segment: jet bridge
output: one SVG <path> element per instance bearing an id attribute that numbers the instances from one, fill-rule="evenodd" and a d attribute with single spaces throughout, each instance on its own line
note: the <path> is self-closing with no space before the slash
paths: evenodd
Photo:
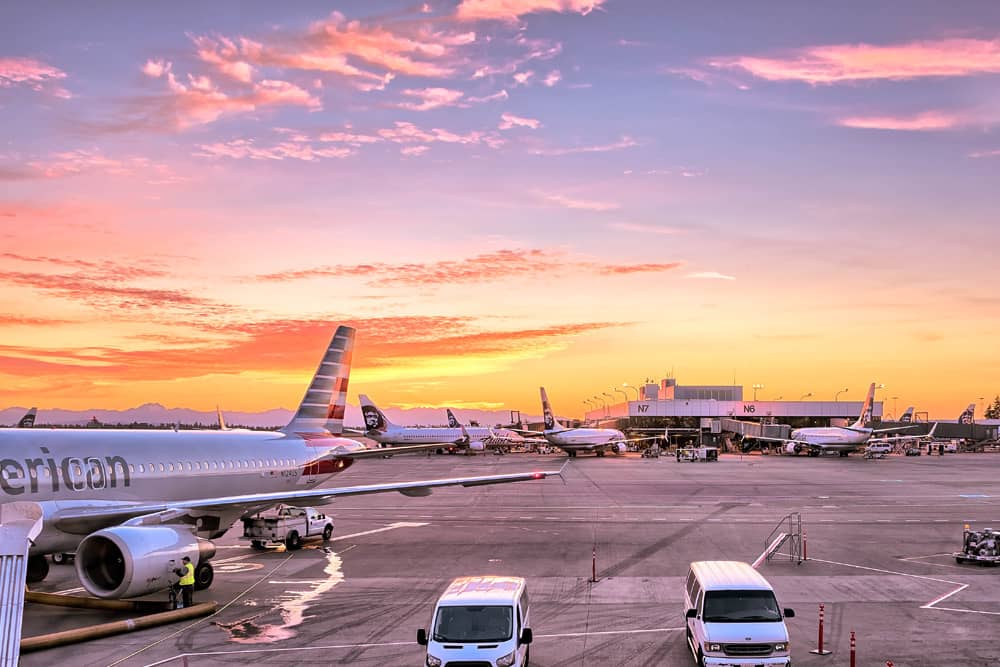
<path id="1" fill-rule="evenodd" d="M 786 439 L 790 438 L 791 427 L 785 424 L 764 424 L 757 422 L 751 422 L 728 418 L 721 418 L 721 425 L 722 431 L 734 433 L 738 434 L 744 437 L 762 437 L 781 438 Z"/>
<path id="2" fill-rule="evenodd" d="M 42 530 L 42 509 L 37 503 L 25 502 L 0 504 L 0 667 L 16 667 L 19 659 L 29 545 Z"/>

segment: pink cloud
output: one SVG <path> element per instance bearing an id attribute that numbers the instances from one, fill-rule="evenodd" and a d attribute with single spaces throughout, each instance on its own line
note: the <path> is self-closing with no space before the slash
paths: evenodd
<path id="1" fill-rule="evenodd" d="M 530 150 L 529 152 L 536 155 L 553 156 L 559 156 L 572 154 L 589 153 L 600 153 L 621 150 L 638 146 L 638 142 L 627 136 L 623 136 L 619 141 L 613 143 L 560 148 L 538 148 Z"/>
<path id="2" fill-rule="evenodd" d="M 963 124 L 964 120 L 961 115 L 949 112 L 935 111 L 929 111 L 914 115 L 904 116 L 856 116 L 837 119 L 837 124 L 846 127 L 864 129 L 874 129 L 904 131 L 928 131 L 950 129 Z"/>
<path id="3" fill-rule="evenodd" d="M 614 210 L 620 208 L 620 205 L 616 203 L 574 198 L 556 194 L 543 195 L 545 200 L 566 208 L 578 210 L 585 210 L 599 212 Z"/>
<path id="4" fill-rule="evenodd" d="M 621 231 L 640 233 L 663 235 L 673 235 L 681 232 L 676 228 L 652 225 L 648 225 L 632 223 L 619 222 L 613 223 L 608 227 Z"/>
<path id="5" fill-rule="evenodd" d="M 527 85 L 530 79 L 534 76 L 535 72 L 530 70 L 529 71 L 519 72 L 513 74 L 513 78 L 517 84 L 522 85 Z"/>
<path id="6" fill-rule="evenodd" d="M 891 45 L 850 44 L 810 47 L 794 51 L 785 56 L 772 58 L 745 56 L 711 59 L 708 64 L 715 68 L 744 70 L 756 77 L 772 81 L 800 81 L 812 84 L 830 84 L 839 82 L 884 79 L 901 80 L 928 77 L 957 77 L 1000 72 L 1000 40 L 956 39 L 916 41 Z"/>
<path id="7" fill-rule="evenodd" d="M 58 97 L 68 98 L 72 95 L 56 83 L 66 78 L 66 73 L 60 69 L 32 58 L 12 57 L 0 57 L 0 88 L 24 85 L 39 93 L 47 89 Z"/>
<path id="8" fill-rule="evenodd" d="M 563 78 L 559 70 L 552 70 L 545 78 L 542 82 L 545 86 L 549 87 L 553 87 Z"/>
<path id="9" fill-rule="evenodd" d="M 541 127 L 541 122 L 536 119 L 521 117 L 508 113 L 502 113 L 501 118 L 501 122 L 498 127 L 502 130 L 506 130 L 518 127 L 525 127 L 531 129 L 537 129 Z"/>
<path id="10" fill-rule="evenodd" d="M 158 78 L 162 76 L 172 69 L 172 63 L 162 60 L 155 60 L 149 59 L 144 65 L 142 69 L 143 73 L 152 78 Z"/>
<path id="11" fill-rule="evenodd" d="M 419 143 L 423 144 L 437 142 L 459 144 L 485 144 L 491 147 L 499 146 L 498 138 L 483 132 L 473 131 L 463 134 L 459 134 L 440 128 L 434 128 L 427 130 L 420 128 L 410 122 L 396 121 L 393 128 L 384 128 L 377 131 L 378 135 L 385 140 L 397 143 Z"/>
<path id="12" fill-rule="evenodd" d="M 684 275 L 684 278 L 691 279 L 723 280 L 728 281 L 736 280 L 736 278 L 732 276 L 713 271 L 705 271 L 703 272 L 695 272 Z"/>
<path id="13" fill-rule="evenodd" d="M 168 166 L 140 157 L 111 158 L 97 149 L 78 149 L 54 153 L 42 158 L 22 160 L 10 166 L 0 165 L 0 180 L 45 179 L 56 179 L 94 172 L 114 176 L 141 176 L 147 178 L 147 183 L 159 185 L 178 182 L 182 179 L 174 174 Z"/>
<path id="14" fill-rule="evenodd" d="M 509 99 L 509 95 L 504 88 L 496 93 L 490 95 L 479 97 L 468 97 L 467 100 L 471 103 L 482 103 L 494 101 L 505 100 Z"/>
<path id="15" fill-rule="evenodd" d="M 575 13 L 587 15 L 597 7 L 603 4 L 604 0 L 462 0 L 457 9 L 456 16 L 461 20 L 488 20 L 515 21 L 525 14 L 544 12 Z"/>
<path id="16" fill-rule="evenodd" d="M 250 83 L 253 78 L 254 68 L 241 57 L 241 47 L 232 41 L 224 37 L 216 39 L 202 36 L 191 36 L 196 48 L 198 57 L 204 62 L 211 64 L 221 73 L 243 83 Z"/>
<path id="17" fill-rule="evenodd" d="M 430 147 L 425 145 L 416 145 L 414 146 L 405 146 L 400 149 L 400 153 L 405 156 L 419 156 L 431 149 Z"/>
<path id="18" fill-rule="evenodd" d="M 413 89 L 402 90 L 402 94 L 420 100 L 416 102 L 404 102 L 397 104 L 398 107 L 415 111 L 424 111 L 447 106 L 458 106 L 461 99 L 465 94 L 461 91 L 444 88 L 436 87 L 435 88 Z"/>
<path id="19" fill-rule="evenodd" d="M 382 141 L 382 138 L 370 135 L 360 134 L 349 131 L 337 131 L 335 132 L 328 132 L 320 134 L 319 140 L 323 142 L 342 143 L 357 145 L 375 143 Z"/>
<path id="20" fill-rule="evenodd" d="M 1000 157 L 1000 149 L 996 149 L 996 150 L 978 151 L 970 153 L 968 157 L 976 159 L 983 158 Z"/>
<path id="21" fill-rule="evenodd" d="M 306 142 L 293 140 L 281 142 L 270 146 L 259 146 L 251 139 L 239 139 L 226 142 L 220 142 L 198 145 L 199 153 L 195 153 L 200 157 L 263 160 L 279 160 L 292 159 L 306 161 L 313 161 L 323 158 L 345 158 L 356 154 L 356 149 L 341 147 L 323 147 L 317 148 Z"/>

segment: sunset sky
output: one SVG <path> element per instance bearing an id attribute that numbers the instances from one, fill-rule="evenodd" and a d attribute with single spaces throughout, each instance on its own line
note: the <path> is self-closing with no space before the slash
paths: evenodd
<path id="1" fill-rule="evenodd" d="M 673 371 L 682 384 L 764 384 L 760 399 L 813 397 L 859 400 L 872 380 L 887 385 L 882 396 L 947 419 L 1000 387 L 1000 2 L 682 2 L 610 0 L 449 0 L 436 2 L 202 2 L 4 3 L 0 15 L 0 407 L 125 408 L 152 401 L 179 407 L 251 410 L 295 406 L 337 322 L 359 327 L 350 398 L 364 391 L 385 406 L 445 406 L 539 412 L 537 387 L 544 383 L 559 413 L 581 415 L 583 398 Z"/>

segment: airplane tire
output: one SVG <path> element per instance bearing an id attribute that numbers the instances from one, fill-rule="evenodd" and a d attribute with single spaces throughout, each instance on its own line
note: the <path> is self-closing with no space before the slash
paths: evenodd
<path id="1" fill-rule="evenodd" d="M 42 555 L 29 556 L 27 567 L 27 574 L 26 579 L 27 583 L 37 583 L 43 581 L 46 577 L 49 571 L 49 564 L 47 559 Z"/>
<path id="2" fill-rule="evenodd" d="M 61 565 L 66 563 L 68 559 L 66 554 L 62 552 L 57 552 L 52 554 L 51 555 L 51 559 L 54 564 Z"/>
<path id="3" fill-rule="evenodd" d="M 292 551 L 301 548 L 301 540 L 298 532 L 293 530 L 294 531 L 289 532 L 285 540 L 285 545 L 287 550 Z"/>
<path id="4" fill-rule="evenodd" d="M 601 457 L 603 457 L 605 454 L 604 450 L 597 450 L 596 452 L 596 456 Z"/>
<path id="5" fill-rule="evenodd" d="M 194 590 L 204 590 L 210 587 L 214 580 L 214 569 L 210 563 L 206 562 L 207 563 L 202 563 L 197 566 L 194 573 L 195 577 Z"/>
<path id="6" fill-rule="evenodd" d="M 322 535 L 323 541 L 329 541 L 332 536 L 333 528 L 332 524 L 327 524 L 324 528 Z"/>

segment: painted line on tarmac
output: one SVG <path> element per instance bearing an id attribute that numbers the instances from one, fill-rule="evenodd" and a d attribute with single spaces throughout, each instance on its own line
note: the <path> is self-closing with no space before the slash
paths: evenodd
<path id="1" fill-rule="evenodd" d="M 409 641 L 399 642 L 365 643 L 278 648 L 245 649 L 228 651 L 214 651 L 183 653 L 145 665 L 145 667 L 154 667 L 189 658 L 239 655 L 243 654 L 282 653 L 323 650 L 364 649 L 405 646 L 413 646 L 414 642 Z M 592 636 L 630 635 L 675 632 L 683 631 L 685 627 L 674 627 L 670 628 L 658 628 L 631 630 L 606 631 L 571 633 L 543 634 L 535 635 L 536 639 L 573 638 Z"/>
<path id="2" fill-rule="evenodd" d="M 329 542 L 339 541 L 367 535 L 375 534 L 392 530 L 399 528 L 418 527 L 429 525 L 427 522 L 396 522 L 384 527 L 351 534 L 332 537 Z"/>
<path id="3" fill-rule="evenodd" d="M 940 596 L 927 604 L 921 605 L 920 609 L 929 609 L 988 615 L 1000 616 L 1000 612 L 938 607 L 936 605 L 945 600 L 968 588 L 970 584 L 941 579 L 933 577 L 864 566 L 827 560 L 810 558 L 809 560 L 819 562 L 849 567 L 857 569 L 902 576 L 956 586 L 954 589 Z"/>

